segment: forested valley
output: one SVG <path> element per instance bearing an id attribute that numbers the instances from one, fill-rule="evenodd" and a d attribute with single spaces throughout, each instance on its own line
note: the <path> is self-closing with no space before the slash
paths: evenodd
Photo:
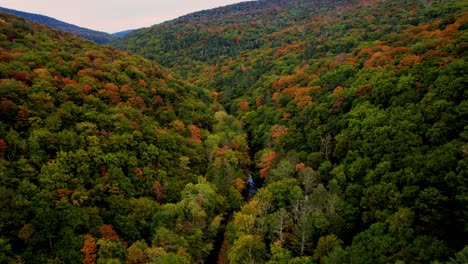
<path id="1" fill-rule="evenodd" d="M 464 1 L 406 0 L 259 0 L 199 12 L 133 32 L 105 46 L 0 12 L 0 263 L 285 263 L 468 263 L 468 60 L 468 5 Z"/>

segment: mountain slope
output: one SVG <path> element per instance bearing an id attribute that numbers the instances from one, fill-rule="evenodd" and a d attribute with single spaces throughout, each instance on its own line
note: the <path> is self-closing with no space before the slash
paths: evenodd
<path id="1" fill-rule="evenodd" d="M 137 242 L 138 247 L 151 241 L 153 213 L 160 210 L 159 203 L 179 202 L 181 196 L 191 204 L 196 197 L 180 195 L 187 185 L 191 185 L 194 192 L 201 187 L 211 191 L 211 185 L 199 183 L 198 177 L 206 173 L 206 156 L 200 140 L 202 134 L 211 129 L 212 118 L 211 101 L 205 91 L 198 89 L 172 77 L 170 72 L 141 57 L 95 44 L 70 34 L 48 28 L 5 13 L 0 13 L 0 229 L 0 263 L 46 263 L 52 261 L 64 263 L 78 263 L 95 260 L 98 253 L 100 261 L 106 262 L 112 258 L 126 260 L 127 249 Z M 158 254 L 153 259 L 164 258 L 164 250 L 154 249 Z M 210 221 L 215 217 L 213 209 L 204 221 Z M 207 236 L 199 236 L 207 244 L 212 240 Z M 217 194 L 211 194 L 210 198 L 218 198 Z M 114 252 L 115 256 L 110 256 L 107 252 Z"/>
<path id="2" fill-rule="evenodd" d="M 135 30 L 124 30 L 126 31 L 122 31 L 111 34 L 114 35 L 118 37 L 122 37 L 129 34 L 130 33 L 134 31 Z"/>
<path id="3" fill-rule="evenodd" d="M 97 43 L 102 44 L 109 42 L 118 38 L 118 36 L 110 34 L 81 27 L 58 20 L 50 17 L 36 14 L 29 13 L 11 9 L 0 7 L 0 11 L 16 15 L 35 22 L 46 25 L 52 28 L 60 30 L 71 33 L 80 37 L 93 41 Z"/>
<path id="4" fill-rule="evenodd" d="M 248 135 L 248 144 L 256 166 L 251 172 L 254 179 L 261 187 L 252 200 L 235 213 L 227 228 L 221 259 L 233 263 L 260 262 L 269 260 L 298 263 L 386 263 L 391 262 L 426 263 L 436 260 L 445 261 L 458 250 L 460 259 L 466 252 L 467 178 L 467 62 L 468 7 L 461 1 L 288 1 L 274 0 L 250 2 L 201 12 L 135 32 L 113 43 L 117 47 L 130 50 L 156 60 L 198 86 L 213 90 L 213 97 L 241 122 Z"/>
<path id="5" fill-rule="evenodd" d="M 166 66 L 185 65 L 185 62 L 192 63 L 186 59 L 211 63 L 221 56 L 237 56 L 242 52 L 266 47 L 269 43 L 274 34 L 289 27 L 295 26 L 297 22 L 303 22 L 324 10 L 329 10 L 343 1 L 276 1 L 252 1 L 199 12 L 187 15 L 177 19 L 134 32 L 127 37 L 112 43 L 115 47 L 131 50 L 144 55 L 149 58 L 155 58 Z"/>

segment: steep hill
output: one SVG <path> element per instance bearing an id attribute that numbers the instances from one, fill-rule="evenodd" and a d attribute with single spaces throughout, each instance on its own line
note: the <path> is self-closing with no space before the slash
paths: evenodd
<path id="1" fill-rule="evenodd" d="M 36 14 L 29 13 L 11 9 L 0 7 L 0 12 L 3 12 L 16 15 L 24 18 L 31 21 L 46 25 L 52 28 L 68 32 L 80 37 L 93 41 L 97 43 L 102 44 L 109 42 L 118 38 L 119 36 L 81 27 L 58 20 L 47 16 Z"/>
<path id="2" fill-rule="evenodd" d="M 252 171 L 254 180 L 262 186 L 253 199 L 235 214 L 227 229 L 225 246 L 220 259 L 234 263 L 270 260 L 299 263 L 386 263 L 391 262 L 426 263 L 436 259 L 444 260 L 468 244 L 466 231 L 468 171 L 467 142 L 467 52 L 468 7 L 463 1 L 335 1 L 274 0 L 249 2 L 197 13 L 132 33 L 112 44 L 156 60 L 195 85 L 213 90 L 213 96 L 241 122 L 248 135 L 248 145 L 256 166 Z M 458 257 L 466 256 L 467 247 Z"/>
<path id="3" fill-rule="evenodd" d="M 202 133 L 211 129 L 212 119 L 211 100 L 207 92 L 175 79 L 170 73 L 144 58 L 93 43 L 70 34 L 48 28 L 5 13 L 0 13 L 0 263 L 81 263 L 95 259 L 98 252 L 100 261 L 106 262 L 106 258 L 125 258 L 134 242 L 139 241 L 139 246 L 151 241 L 150 235 L 153 215 L 159 209 L 159 202 L 178 202 L 187 184 L 192 184 L 194 194 L 198 188 L 212 188 L 207 184 L 199 183 L 198 177 L 205 174 L 207 161 L 201 142 Z M 164 250 L 155 250 L 153 259 L 164 258 Z M 106 251 L 117 252 L 115 256 L 106 255 Z M 211 238 L 199 237 L 208 243 Z M 187 202 L 197 198 L 185 197 Z"/>

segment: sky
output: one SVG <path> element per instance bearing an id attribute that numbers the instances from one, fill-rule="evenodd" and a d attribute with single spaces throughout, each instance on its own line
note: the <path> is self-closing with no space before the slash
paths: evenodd
<path id="1" fill-rule="evenodd" d="M 136 29 L 150 26 L 157 24 L 194 12 L 237 3 L 247 0 L 238 1 L 234 0 L 110 0 L 112 1 L 103 0 L 0 0 L 0 6 L 21 11 L 49 16 L 59 20 L 79 26 L 95 30 L 112 33 L 130 29 Z"/>

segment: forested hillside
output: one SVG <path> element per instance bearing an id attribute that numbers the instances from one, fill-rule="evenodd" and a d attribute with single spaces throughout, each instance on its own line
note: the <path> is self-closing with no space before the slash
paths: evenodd
<path id="1" fill-rule="evenodd" d="M 46 25 L 52 28 L 60 30 L 71 33 L 80 37 L 91 40 L 97 43 L 102 44 L 109 42 L 118 38 L 120 36 L 106 33 L 81 27 L 52 18 L 47 16 L 36 14 L 29 13 L 11 9 L 0 7 L 0 11 L 3 12 L 8 13 L 19 16 L 31 21 Z"/>
<path id="2" fill-rule="evenodd" d="M 190 86 L 172 77 L 170 73 L 142 57 L 100 46 L 72 35 L 27 22 L 20 18 L 0 12 L 0 263 L 82 263 L 94 263 L 97 258 L 100 263 L 150 258 L 141 256 L 145 247 L 156 264 L 165 258 L 180 258 L 192 262 L 189 254 L 197 251 L 179 252 L 178 257 L 156 243 L 154 248 L 149 247 L 154 236 L 154 214 L 163 210 L 160 204 L 172 202 L 187 203 L 188 210 L 197 210 L 190 205 L 197 204 L 197 194 L 207 192 L 210 202 L 217 205 L 203 219 L 212 221 L 223 200 L 213 190 L 213 186 L 198 177 L 206 174 L 207 157 L 201 141 L 205 130 L 211 129 L 213 116 L 208 92 Z M 198 246 L 192 239 L 208 243 L 210 235 L 195 229 L 187 240 Z M 212 226 L 210 232 L 216 232 L 216 226 Z"/>
<path id="3" fill-rule="evenodd" d="M 256 1 L 198 13 L 132 33 L 114 44 L 154 59 L 172 69 L 195 85 L 215 90 L 214 97 L 241 122 L 247 137 L 253 164 L 252 172 L 259 189 L 253 198 L 234 214 L 227 228 L 221 262 L 238 263 L 258 262 L 287 263 L 293 259 L 293 263 L 391 263 L 401 261 L 408 263 L 428 263 L 436 260 L 445 261 L 467 244 L 467 89 L 467 5 L 462 1 Z"/>
<path id="4" fill-rule="evenodd" d="M 248 2 L 196 13 L 149 28 L 134 31 L 111 45 L 146 56 L 104 47 L 0 12 L 0 263 L 440 263 L 465 263 L 468 259 L 468 130 L 467 72 L 468 8 L 464 1 L 364 1 L 338 1 L 272 0 Z"/>

